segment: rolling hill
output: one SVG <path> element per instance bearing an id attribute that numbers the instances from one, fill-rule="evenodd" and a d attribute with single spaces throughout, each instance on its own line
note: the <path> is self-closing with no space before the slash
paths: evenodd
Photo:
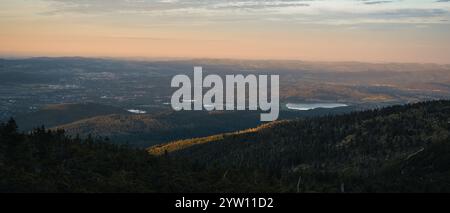
<path id="1" fill-rule="evenodd" d="M 378 191 L 450 191 L 450 169 L 448 160 L 450 143 L 450 101 L 436 101 L 361 112 L 355 112 L 351 114 L 285 121 L 263 126 L 256 129 L 229 134 L 225 134 L 174 142 L 149 148 L 148 152 L 154 155 L 167 155 L 177 159 L 189 158 L 195 165 L 206 169 L 221 168 L 227 171 L 227 176 L 246 170 L 252 175 L 247 178 L 259 181 L 261 176 L 274 178 L 282 183 L 287 191 L 323 191 L 336 192 L 341 190 L 357 192 Z M 401 180 L 409 183 L 401 185 Z M 345 185 L 344 189 L 340 188 L 341 183 Z"/>
<path id="2" fill-rule="evenodd" d="M 202 111 L 184 111 L 176 112 L 171 110 L 167 110 L 162 112 L 156 112 L 144 114 L 113 114 L 96 116 L 56 126 L 51 129 L 64 129 L 66 133 L 73 136 L 78 135 L 85 138 L 87 135 L 113 138 L 115 143 L 126 143 L 135 147 L 145 148 L 152 145 L 165 143 L 176 140 L 207 136 L 215 134 L 232 132 L 255 127 L 261 124 L 259 111 L 216 111 L 212 112 Z M 280 119 L 291 119 L 301 117 L 310 117 L 327 114 L 340 114 L 360 109 L 357 107 L 346 107 L 330 109 L 317 109 L 306 111 L 284 110 L 280 113 Z M 366 106 L 360 106 L 361 108 Z"/>
<path id="3" fill-rule="evenodd" d="M 83 119 L 84 119 L 96 116 L 112 114 L 131 114 L 126 111 L 120 108 L 115 107 L 101 104 L 93 103 L 74 103 L 72 104 L 56 104 L 48 105 L 37 111 L 20 115 L 15 118 L 22 131 L 28 131 L 36 127 L 44 126 L 49 128 Z"/>
<path id="4" fill-rule="evenodd" d="M 222 132 L 226 132 L 253 127 L 259 125 L 259 114 L 255 113 L 235 112 L 232 113 L 228 112 L 211 113 L 207 112 L 175 112 L 168 111 L 164 112 L 151 114 L 134 114 L 128 115 L 120 114 L 116 114 L 97 116 L 54 127 L 53 129 L 64 129 L 68 135 L 78 135 L 85 137 L 89 135 L 113 138 L 116 143 L 127 143 L 136 147 L 147 147 L 154 144 L 164 143 L 170 141 L 179 139 L 205 136 Z M 237 118 L 242 119 L 242 122 L 236 123 L 233 121 Z"/>

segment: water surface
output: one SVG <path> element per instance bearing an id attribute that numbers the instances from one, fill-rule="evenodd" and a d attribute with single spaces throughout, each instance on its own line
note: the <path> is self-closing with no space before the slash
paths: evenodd
<path id="1" fill-rule="evenodd" d="M 330 108 L 344 107 L 348 106 L 347 104 L 337 103 L 287 103 L 286 106 L 288 109 L 305 111 L 319 108 L 332 109 Z"/>

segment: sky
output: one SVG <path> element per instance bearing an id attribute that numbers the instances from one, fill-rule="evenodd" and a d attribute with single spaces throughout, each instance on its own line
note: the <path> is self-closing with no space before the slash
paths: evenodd
<path id="1" fill-rule="evenodd" d="M 0 0 L 0 56 L 76 56 L 99 57 L 180 58 L 227 58 L 250 59 L 279 59 L 321 61 L 412 62 L 421 63 L 441 63 L 450 64 L 450 0 L 278 0 L 274 1 L 256 0 L 126 0 Z"/>

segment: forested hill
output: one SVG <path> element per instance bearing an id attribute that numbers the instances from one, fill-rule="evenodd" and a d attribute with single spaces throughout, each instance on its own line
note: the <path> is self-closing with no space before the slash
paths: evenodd
<path id="1" fill-rule="evenodd" d="M 145 151 L 112 144 L 106 139 L 83 139 L 67 137 L 63 131 L 56 132 L 38 129 L 29 134 L 19 133 L 14 119 L 0 126 L 0 192 L 450 192 L 450 101 L 435 101 L 342 115 L 328 116 L 272 123 L 253 129 L 231 134 L 224 134 L 206 138 L 179 141 L 163 146 L 149 148 L 150 154 Z"/>
<path id="2" fill-rule="evenodd" d="M 339 185 L 344 185 L 344 191 L 441 191 L 450 191 L 450 141 L 449 137 L 450 125 L 450 101 L 434 101 L 347 114 L 281 122 L 268 126 L 262 126 L 258 130 L 239 133 L 217 135 L 210 137 L 173 142 L 166 145 L 151 147 L 148 152 L 155 154 L 170 153 L 171 157 L 188 158 L 195 164 L 208 168 L 226 168 L 230 171 L 255 171 L 255 175 L 249 176 L 257 181 L 259 172 L 264 172 L 282 182 L 286 181 L 282 191 L 340 191 Z"/>

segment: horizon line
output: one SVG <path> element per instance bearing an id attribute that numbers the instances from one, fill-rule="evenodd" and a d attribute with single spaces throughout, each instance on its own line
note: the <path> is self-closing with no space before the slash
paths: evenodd
<path id="1" fill-rule="evenodd" d="M 309 60 L 289 58 L 283 59 L 257 58 L 242 58 L 220 57 L 169 57 L 163 56 L 159 57 L 155 56 L 133 56 L 129 57 L 123 56 L 93 56 L 71 55 L 52 56 L 46 55 L 20 55 L 0 54 L 0 59 L 12 60 L 17 59 L 29 59 L 48 58 L 50 59 L 67 58 L 98 59 L 113 60 L 140 61 L 169 61 L 210 60 L 220 60 L 224 61 L 228 60 L 233 61 L 266 61 L 289 62 L 296 62 L 319 63 L 351 63 L 374 64 L 406 64 L 429 65 L 450 66 L 450 62 L 446 63 L 430 62 L 423 62 L 401 61 L 381 61 L 373 60 L 375 61 L 353 60 Z"/>

